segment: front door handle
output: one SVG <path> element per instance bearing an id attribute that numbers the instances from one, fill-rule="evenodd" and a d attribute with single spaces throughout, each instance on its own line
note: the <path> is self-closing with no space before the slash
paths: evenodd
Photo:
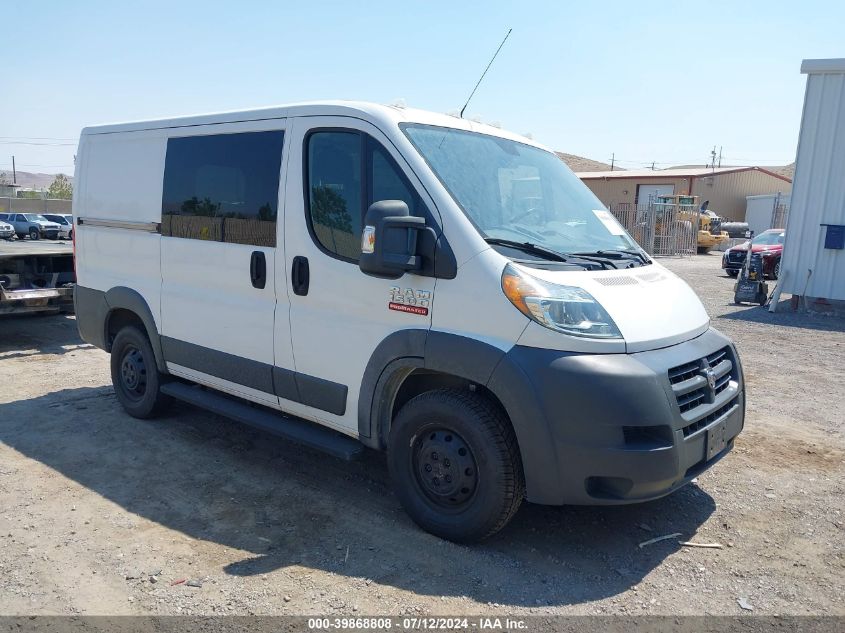
<path id="1" fill-rule="evenodd" d="M 309 263 L 307 258 L 303 256 L 297 256 L 293 257 L 291 280 L 293 290 L 296 295 L 303 296 L 308 295 L 310 276 Z"/>
<path id="2" fill-rule="evenodd" d="M 265 254 L 261 251 L 254 251 L 251 256 L 250 265 L 250 274 L 252 286 L 259 289 L 265 288 L 267 275 Z"/>

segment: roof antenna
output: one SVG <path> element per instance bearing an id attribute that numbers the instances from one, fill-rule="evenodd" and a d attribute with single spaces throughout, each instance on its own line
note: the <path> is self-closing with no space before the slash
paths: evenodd
<path id="1" fill-rule="evenodd" d="M 461 119 L 469 103 L 486 74 L 510 35 L 513 29 L 509 29 L 506 35 L 497 49 L 478 81 L 460 112 L 459 115 Z"/>

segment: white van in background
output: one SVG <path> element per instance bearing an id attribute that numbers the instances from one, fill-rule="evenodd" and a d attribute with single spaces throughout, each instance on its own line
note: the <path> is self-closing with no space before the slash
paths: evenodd
<path id="1" fill-rule="evenodd" d="M 412 518 L 426 530 L 457 542 L 481 539 L 505 526 L 524 499 L 541 504 L 618 504 L 654 499 L 681 487 L 728 452 L 743 426 L 745 405 L 742 373 L 734 345 L 711 326 L 703 305 L 687 285 L 641 251 L 608 211 L 553 153 L 523 137 L 450 116 L 368 103 L 319 103 L 86 128 L 81 135 L 75 173 L 76 309 L 81 337 L 111 353 L 112 377 L 119 402 L 136 418 L 156 416 L 170 398 L 178 398 L 349 459 L 366 447 L 386 450 L 397 495 Z"/>

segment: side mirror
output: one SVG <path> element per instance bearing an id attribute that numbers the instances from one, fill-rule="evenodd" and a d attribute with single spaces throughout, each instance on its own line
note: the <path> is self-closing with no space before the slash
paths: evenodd
<path id="1" fill-rule="evenodd" d="M 373 203 L 367 210 L 362 234 L 361 255 L 359 259 L 359 269 L 366 274 L 378 277 L 396 279 L 400 277 L 407 271 L 418 270 L 421 266 L 421 258 L 417 253 L 417 243 L 418 233 L 427 229 L 424 218 L 411 216 L 406 202 L 398 200 L 386 200 Z"/>

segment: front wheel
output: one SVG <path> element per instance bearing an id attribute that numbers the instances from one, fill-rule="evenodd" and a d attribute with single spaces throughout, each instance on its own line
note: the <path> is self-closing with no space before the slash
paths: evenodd
<path id="1" fill-rule="evenodd" d="M 33 228 L 35 227 L 29 229 L 29 236 L 31 240 L 37 240 L 40 238 L 40 234 L 38 230 L 39 229 Z"/>
<path id="2" fill-rule="evenodd" d="M 410 400 L 397 415 L 389 435 L 388 462 L 395 491 L 405 510 L 420 527 L 442 538 L 458 542 L 471 542 L 483 539 L 502 529 L 512 518 L 523 501 L 525 486 L 519 450 L 514 432 L 506 416 L 497 406 L 478 394 L 458 390 L 445 389 L 427 392 Z"/>
<path id="3" fill-rule="evenodd" d="M 780 274 L 781 260 L 780 262 L 780 258 L 776 263 L 773 269 L 773 271 L 771 276 L 773 280 L 777 280 L 779 278 Z"/>
<path id="4" fill-rule="evenodd" d="M 120 330 L 115 338 L 111 352 L 111 372 L 114 389 L 118 399 L 125 410 L 134 417 L 142 419 L 152 418 L 159 414 L 168 401 L 168 397 L 160 392 L 162 377 L 157 368 L 154 353 L 146 335 L 135 326 L 127 326 Z"/>

